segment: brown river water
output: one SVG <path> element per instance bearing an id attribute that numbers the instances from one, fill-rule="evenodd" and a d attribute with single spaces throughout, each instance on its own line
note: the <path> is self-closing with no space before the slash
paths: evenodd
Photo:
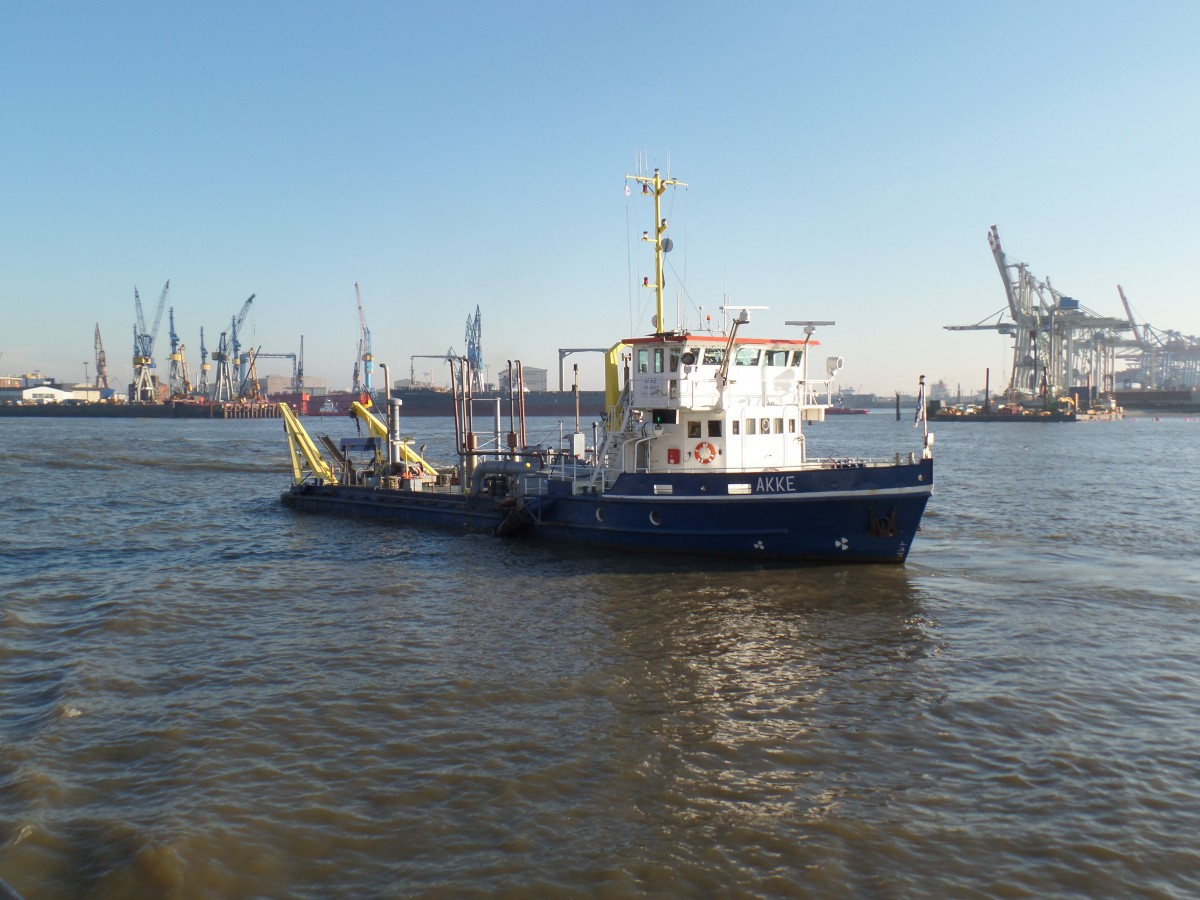
<path id="1" fill-rule="evenodd" d="M 290 479 L 279 421 L 26 420 L 0 419 L 0 878 L 23 898 L 383 897 L 444 896 L 1186 897 L 1200 895 L 1200 505 L 1200 422 L 1183 418 L 1102 423 L 944 425 L 937 434 L 936 491 L 906 566 L 783 568 L 608 554 L 294 513 L 277 501 Z M 812 453 L 883 456 L 920 447 L 911 422 L 885 412 L 832 420 L 809 431 Z M 433 451 L 447 443 L 448 422 L 411 420 Z M 529 430 L 552 441 L 558 425 L 546 419 Z M 333 419 L 315 427 L 350 434 L 353 425 Z"/>

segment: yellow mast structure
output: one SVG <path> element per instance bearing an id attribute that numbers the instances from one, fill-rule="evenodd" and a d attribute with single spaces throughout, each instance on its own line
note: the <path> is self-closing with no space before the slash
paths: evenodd
<path id="1" fill-rule="evenodd" d="M 656 167 L 652 176 L 627 175 L 626 180 L 634 180 L 642 184 L 643 193 L 653 193 L 655 233 L 652 238 L 649 231 L 643 231 L 642 241 L 653 242 L 655 247 L 656 272 L 654 285 L 656 297 L 655 333 L 660 335 L 667 333 L 664 322 L 664 303 L 663 299 L 665 283 L 663 267 L 664 254 L 671 246 L 669 239 L 663 239 L 668 224 L 661 212 L 661 198 L 667 187 L 678 185 L 686 187 L 686 183 L 671 179 L 660 177 L 660 170 Z"/>

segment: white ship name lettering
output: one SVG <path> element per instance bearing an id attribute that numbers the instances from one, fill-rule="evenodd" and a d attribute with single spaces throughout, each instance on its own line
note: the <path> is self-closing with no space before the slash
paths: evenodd
<path id="1" fill-rule="evenodd" d="M 775 476 L 763 476 L 758 479 L 756 489 L 756 493 L 768 493 L 791 492 L 795 491 L 793 475 L 777 475 Z"/>

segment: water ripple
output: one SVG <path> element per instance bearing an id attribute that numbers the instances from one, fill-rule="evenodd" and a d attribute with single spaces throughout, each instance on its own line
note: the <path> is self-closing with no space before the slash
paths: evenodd
<path id="1" fill-rule="evenodd" d="M 1200 861 L 1191 836 L 1200 830 L 1200 724 L 1194 714 L 1200 580 L 1189 560 L 1198 516 L 1185 501 L 1199 453 L 1178 425 L 1023 434 L 1030 466 L 1011 468 L 1008 442 L 985 430 L 940 436 L 939 487 L 907 567 L 806 570 L 596 554 L 292 513 L 277 502 L 287 478 L 277 422 L 69 422 L 72 438 L 90 450 L 80 462 L 46 455 L 64 442 L 52 423 L 9 420 L 0 429 L 0 446 L 17 465 L 0 474 L 9 519 L 0 554 L 0 876 L 31 897 L 449 895 L 1189 896 L 1200 892 Z M 910 440 L 912 428 L 874 417 L 816 428 L 812 442 Z M 1130 477 L 1141 457 L 1156 459 L 1153 479 Z"/>

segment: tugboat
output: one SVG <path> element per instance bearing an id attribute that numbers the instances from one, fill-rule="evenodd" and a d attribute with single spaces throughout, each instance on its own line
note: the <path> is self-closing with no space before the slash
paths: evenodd
<path id="1" fill-rule="evenodd" d="M 642 237 L 654 247 L 656 301 L 655 333 L 618 342 L 606 354 L 607 415 L 589 445 L 578 425 L 557 449 L 529 445 L 525 437 L 521 366 L 509 364 L 510 400 L 475 397 L 470 359 L 451 360 L 457 464 L 439 468 L 418 455 L 400 433 L 400 402 L 389 399 L 386 424 L 360 403 L 353 406 L 372 436 L 325 443 L 335 461 L 328 462 L 291 412 L 283 409 L 295 482 L 281 500 L 298 510 L 331 512 L 469 529 L 603 548 L 795 563 L 902 563 L 906 559 L 933 488 L 933 437 L 919 408 L 917 424 L 925 423 L 921 448 L 884 459 L 808 455 L 803 425 L 825 420 L 830 385 L 843 364 L 839 356 L 825 359 L 824 377 L 809 377 L 816 328 L 833 322 L 795 321 L 804 337 L 770 338 L 743 335 L 754 307 L 726 307 L 728 331 L 697 333 L 663 328 L 664 254 L 672 248 L 660 202 L 667 189 L 684 183 L 662 177 L 657 168 L 652 175 L 629 175 L 653 201 L 656 228 Z M 476 409 L 482 404 L 495 424 L 492 435 L 476 431 Z M 502 403 L 509 404 L 509 430 L 501 432 Z"/>

